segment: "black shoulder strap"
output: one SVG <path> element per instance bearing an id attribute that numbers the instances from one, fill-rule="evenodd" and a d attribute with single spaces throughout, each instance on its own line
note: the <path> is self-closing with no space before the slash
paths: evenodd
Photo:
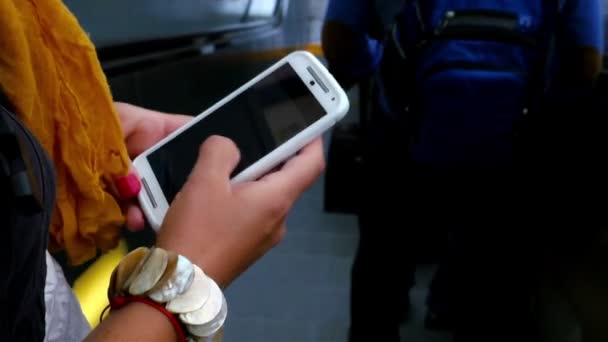
<path id="1" fill-rule="evenodd" d="M 555 56 L 555 51 L 556 37 L 562 11 L 563 4 L 563 0 L 541 0 L 543 4 L 543 25 L 540 39 L 541 43 L 537 63 L 534 68 L 531 83 L 531 87 L 530 98 L 528 102 L 530 106 L 542 106 L 542 99 L 544 99 L 550 78 L 550 68 Z M 533 111 L 537 111 L 541 109 L 529 108 Z M 541 103 L 537 100 L 541 98 Z"/>
<path id="2" fill-rule="evenodd" d="M 9 123 L 11 113 L 8 101 L 0 91 L 0 188 L 3 190 L 0 196 L 4 197 L 2 203 L 13 203 L 16 210 L 21 214 L 30 215 L 40 212 L 42 209 L 42 204 L 35 187 L 36 183 L 32 178 L 32 173 L 23 157 L 23 152 L 17 134 L 14 129 Z"/>
<path id="3" fill-rule="evenodd" d="M 426 32 L 428 28 L 427 27 L 427 23 L 425 20 L 423 13 L 425 13 L 423 9 L 423 5 L 421 4 L 419 0 L 410 0 L 406 0 L 406 4 L 409 1 L 410 1 L 414 7 L 415 15 L 416 16 L 417 24 L 419 27 L 420 32 Z"/>

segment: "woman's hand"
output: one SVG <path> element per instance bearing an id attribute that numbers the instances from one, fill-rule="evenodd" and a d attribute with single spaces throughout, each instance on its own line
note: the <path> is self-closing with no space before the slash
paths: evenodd
<path id="1" fill-rule="evenodd" d="M 192 119 L 190 116 L 170 114 L 166 114 L 123 103 L 116 102 L 115 107 L 119 116 L 121 123 L 129 156 L 133 159 L 146 150 Z M 143 214 L 136 203 L 125 203 L 123 206 L 126 217 L 126 224 L 127 228 L 134 231 L 142 229 L 145 223 Z"/>
<path id="2" fill-rule="evenodd" d="M 229 139 L 215 136 L 210 138 L 201 146 L 197 163 L 182 190 L 175 198 L 167 214 L 157 239 L 158 246 L 183 254 L 197 264 L 222 287 L 226 287 L 239 275 L 279 242 L 285 233 L 285 221 L 287 214 L 298 197 L 313 184 L 323 171 L 325 165 L 321 139 L 315 141 L 290 160 L 278 171 L 269 174 L 258 181 L 245 183 L 233 186 L 230 182 L 230 175 L 239 161 L 239 153 L 237 147 Z"/>
<path id="3" fill-rule="evenodd" d="M 316 140 L 289 161 L 278 171 L 269 174 L 260 180 L 233 186 L 230 182 L 230 175 L 240 159 L 238 149 L 230 140 L 220 137 L 211 137 L 201 146 L 198 161 L 186 183 L 171 205 L 157 239 L 157 245 L 185 255 L 200 266 L 222 286 L 226 286 L 252 264 L 280 241 L 285 233 L 285 220 L 288 212 L 296 200 L 321 174 L 325 165 L 321 139 Z M 116 107 L 121 121 L 129 156 L 134 158 L 190 120 L 189 116 L 165 114 L 117 102 Z M 127 218 L 127 227 L 132 230 L 142 229 L 145 217 L 135 202 L 124 205 Z"/>

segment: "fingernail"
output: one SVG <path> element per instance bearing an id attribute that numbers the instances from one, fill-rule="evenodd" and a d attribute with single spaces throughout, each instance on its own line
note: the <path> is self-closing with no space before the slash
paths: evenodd
<path id="1" fill-rule="evenodd" d="M 139 179 L 135 173 L 131 173 L 126 176 L 120 177 L 116 179 L 115 184 L 117 192 L 121 199 L 125 200 L 129 200 L 135 198 L 141 190 L 141 183 Z"/>

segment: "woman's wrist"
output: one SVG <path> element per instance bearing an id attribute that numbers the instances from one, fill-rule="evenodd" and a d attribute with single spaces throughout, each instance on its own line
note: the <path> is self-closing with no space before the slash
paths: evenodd
<path id="1" fill-rule="evenodd" d="M 183 254 L 179 248 L 168 250 L 170 246 L 165 244 L 150 248 L 141 247 L 129 253 L 118 265 L 113 272 L 108 291 L 111 311 L 118 311 L 133 304 L 143 304 L 161 313 L 174 328 L 181 341 L 185 341 L 185 335 L 205 338 L 219 334 L 227 315 L 227 305 L 221 289 L 217 283 L 202 270 L 197 264 L 192 262 L 187 254 Z"/>
<path id="2" fill-rule="evenodd" d="M 250 251 L 255 251 L 269 249 L 269 247 L 257 248 L 254 242 L 241 239 L 232 239 L 225 237 L 219 238 L 209 237 L 209 243 L 191 248 L 192 242 L 181 237 L 170 237 L 163 234 L 161 229 L 161 234 L 159 234 L 156 244 L 159 247 L 174 251 L 187 257 L 195 264 L 202 268 L 208 276 L 214 280 L 222 290 L 226 288 L 242 273 L 250 266 L 250 260 L 256 260 L 263 255 L 263 252 L 253 253 Z"/>
<path id="3" fill-rule="evenodd" d="M 206 275 L 217 283 L 220 288 L 225 288 L 228 284 L 227 268 L 226 258 L 219 258 L 215 256 L 219 254 L 215 252 L 218 246 L 200 246 L 200 248 L 195 251 L 185 247 L 185 245 L 173 240 L 159 239 L 155 245 L 164 249 L 173 251 L 186 257 L 194 264 L 204 270 Z"/>
<path id="4" fill-rule="evenodd" d="M 141 303 L 131 303 L 123 308 L 107 316 L 91 333 L 85 340 L 87 342 L 106 341 L 177 341 L 177 333 L 169 320 L 160 312 L 151 307 Z"/>

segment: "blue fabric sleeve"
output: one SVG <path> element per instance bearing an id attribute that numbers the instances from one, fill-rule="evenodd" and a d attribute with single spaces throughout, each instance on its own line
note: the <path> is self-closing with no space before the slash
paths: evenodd
<path id="1" fill-rule="evenodd" d="M 369 31 L 375 7 L 373 0 L 330 0 L 328 6 L 325 18 L 325 21 L 334 21 L 342 23 L 350 27 L 354 33 L 354 39 L 357 45 L 357 53 L 353 55 L 351 61 L 347 65 L 335 66 L 342 72 L 354 78 L 360 78 L 368 76 L 375 71 L 381 59 L 383 48 L 381 43 L 369 37 Z"/>
<path id="2" fill-rule="evenodd" d="M 563 12 L 565 41 L 574 47 L 580 47 L 597 48 L 602 54 L 604 51 L 604 11 L 603 0 L 567 0 L 564 5 Z"/>

